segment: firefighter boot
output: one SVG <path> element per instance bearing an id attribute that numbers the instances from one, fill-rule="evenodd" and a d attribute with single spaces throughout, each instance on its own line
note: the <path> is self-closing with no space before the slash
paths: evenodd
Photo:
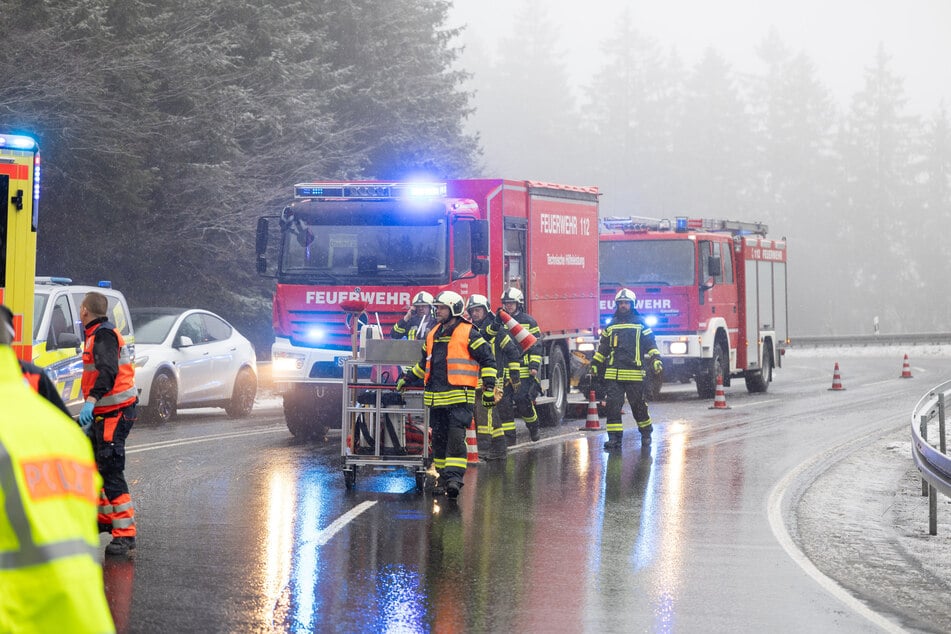
<path id="1" fill-rule="evenodd" d="M 114 537 L 110 543 L 105 547 L 105 554 L 109 556 L 127 556 L 131 557 L 136 547 L 136 541 L 135 537 Z"/>
<path id="2" fill-rule="evenodd" d="M 620 450 L 622 446 L 622 440 L 623 432 L 608 432 L 609 440 L 604 443 L 604 450 L 610 451 L 611 450 Z"/>
<path id="3" fill-rule="evenodd" d="M 486 456 L 486 460 L 490 461 L 501 460 L 505 460 L 507 453 L 507 448 L 508 444 L 504 436 L 497 436 L 492 439 L 489 451 Z"/>
<path id="4" fill-rule="evenodd" d="M 526 424 L 529 431 L 531 441 L 536 442 L 539 440 L 539 425 L 536 421 L 535 423 Z"/>
<path id="5" fill-rule="evenodd" d="M 441 474 L 439 474 L 436 479 L 434 483 L 432 491 L 433 495 L 444 495 L 446 492 L 446 482 Z"/>
<path id="6" fill-rule="evenodd" d="M 653 429 L 651 424 L 639 428 L 641 436 L 641 440 L 642 444 L 650 444 L 652 440 L 651 439 Z"/>
<path id="7" fill-rule="evenodd" d="M 448 482 L 446 486 L 446 494 L 448 498 L 453 499 L 457 498 L 463 485 L 463 482 L 459 480 L 453 480 Z"/>

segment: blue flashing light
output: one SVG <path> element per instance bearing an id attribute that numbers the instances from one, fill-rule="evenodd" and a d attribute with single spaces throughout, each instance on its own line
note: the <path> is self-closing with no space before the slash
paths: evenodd
<path id="1" fill-rule="evenodd" d="M 112 286 L 111 281 L 107 280 L 102 280 L 97 283 L 98 288 L 112 288 Z"/>
<path id="2" fill-rule="evenodd" d="M 676 216 L 676 232 L 686 232 L 688 229 L 688 218 L 685 216 Z"/>
<path id="3" fill-rule="evenodd" d="M 644 318 L 645 324 L 653 328 L 658 323 L 658 319 L 656 315 L 649 315 Z"/>
<path id="4" fill-rule="evenodd" d="M 446 187 L 445 183 L 417 183 L 415 184 L 409 184 L 406 189 L 407 193 L 410 197 L 444 197 L 446 194 Z"/>
<path id="5" fill-rule="evenodd" d="M 35 140 L 29 137 L 20 135 L 16 135 L 0 134 L 0 148 L 7 148 L 23 150 L 34 150 L 37 148 L 37 144 Z"/>

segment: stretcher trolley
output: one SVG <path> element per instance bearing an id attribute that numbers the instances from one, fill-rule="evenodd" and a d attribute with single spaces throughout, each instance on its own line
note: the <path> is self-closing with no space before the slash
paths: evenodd
<path id="1" fill-rule="evenodd" d="M 406 467 L 414 471 L 418 492 L 425 489 L 428 472 L 432 461 L 428 410 L 424 407 L 421 388 L 407 388 L 402 395 L 394 387 L 402 368 L 412 366 L 419 360 L 421 341 L 379 340 L 368 340 L 357 356 L 344 361 L 344 380 L 341 437 L 341 451 L 344 461 L 343 471 L 346 488 L 351 490 L 355 485 L 357 473 L 361 466 L 376 469 Z"/>

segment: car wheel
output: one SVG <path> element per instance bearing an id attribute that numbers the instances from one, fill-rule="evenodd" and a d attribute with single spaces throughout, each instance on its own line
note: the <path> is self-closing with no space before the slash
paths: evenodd
<path id="1" fill-rule="evenodd" d="M 163 372 L 156 375 L 153 380 L 149 398 L 149 406 L 143 408 L 143 418 L 150 422 L 164 424 L 175 418 L 177 411 L 177 387 L 172 376 L 167 373 Z"/>
<path id="2" fill-rule="evenodd" d="M 257 387 L 257 381 L 253 373 L 247 369 L 243 369 L 236 378 L 232 398 L 229 404 L 225 406 L 225 410 L 229 417 L 234 418 L 242 418 L 246 417 L 251 413 L 254 403 Z"/>

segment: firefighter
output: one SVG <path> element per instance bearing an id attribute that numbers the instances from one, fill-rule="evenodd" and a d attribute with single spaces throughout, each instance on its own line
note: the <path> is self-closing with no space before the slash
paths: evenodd
<path id="1" fill-rule="evenodd" d="M 96 553 L 98 538 L 94 527 L 98 489 L 102 480 L 97 473 L 90 443 L 75 424 L 25 384 L 10 343 L 12 339 L 7 328 L 0 328 L 0 398 L 4 404 L 3 421 L 0 425 L 0 490 L 4 509 L 0 519 L 0 632 L 115 632 L 104 592 L 103 575 Z"/>
<path id="2" fill-rule="evenodd" d="M 609 439 L 604 445 L 605 450 L 620 449 L 623 435 L 621 410 L 626 396 L 630 405 L 644 445 L 651 442 L 652 426 L 650 414 L 644 398 L 644 382 L 648 369 L 658 376 L 663 372 L 663 365 L 651 330 L 641 319 L 639 314 L 634 308 L 636 297 L 633 291 L 622 287 L 615 296 L 616 309 L 610 324 L 601 333 L 598 350 L 594 355 L 591 365 L 594 386 L 606 410 L 606 423 Z"/>
<path id="3" fill-rule="evenodd" d="M 474 327 L 478 328 L 483 337 L 491 346 L 493 343 L 492 338 L 488 334 L 486 328 L 493 318 L 487 297 L 480 294 L 474 294 L 469 297 L 467 304 L 467 313 Z M 497 419 L 493 421 L 492 411 L 484 407 L 481 401 L 484 390 L 480 384 L 476 391 L 474 411 L 478 435 L 491 437 L 493 432 L 493 422 L 497 423 Z M 487 459 L 492 459 L 491 454 L 487 451 Z M 497 434 L 502 435 L 501 426 Z"/>
<path id="4" fill-rule="evenodd" d="M 134 381 L 134 369 L 130 351 L 118 329 L 107 320 L 108 301 L 105 295 L 97 292 L 88 292 L 80 305 L 80 316 L 85 328 L 85 343 L 83 353 L 83 371 L 81 387 L 85 401 L 79 417 L 80 424 L 92 439 L 98 469 L 104 483 L 100 494 L 99 518 L 100 532 L 110 532 L 113 538 L 106 548 L 106 554 L 116 556 L 131 555 L 136 546 L 136 529 L 133 504 L 124 474 L 126 439 L 136 419 L 137 390 Z"/>
<path id="5" fill-rule="evenodd" d="M 494 390 L 497 371 L 491 346 L 474 326 L 463 317 L 465 300 L 453 291 L 441 291 L 434 300 L 436 325 L 427 334 L 420 361 L 397 384 L 397 390 L 402 391 L 406 385 L 424 385 L 424 404 L 430 408 L 430 424 L 432 429 L 434 465 L 439 476 L 437 490 L 443 488 L 450 498 L 458 498 L 467 466 L 466 432 L 473 418 L 473 406 L 477 387 L 480 377 L 483 387 L 482 403 L 487 409 L 494 406 Z"/>
<path id="6" fill-rule="evenodd" d="M 420 291 L 414 297 L 406 313 L 391 329 L 390 336 L 393 339 L 424 340 L 427 330 L 433 326 L 433 296 L 425 291 Z"/>
<path id="7" fill-rule="evenodd" d="M 504 369 L 507 375 L 495 415 L 499 417 L 507 446 L 516 443 L 516 414 L 523 419 L 529 431 L 531 440 L 536 442 L 539 438 L 538 419 L 534 401 L 541 392 L 540 382 L 537 376 L 541 365 L 540 329 L 535 319 L 524 311 L 524 295 L 518 288 L 510 288 L 501 295 L 502 308 L 538 340 L 526 351 L 522 350 L 497 313 L 494 322 L 487 327 L 488 334 L 495 338 L 495 346 L 499 359 L 499 367 Z"/>
<path id="8" fill-rule="evenodd" d="M 28 384 L 38 393 L 68 416 L 72 416 L 53 382 L 42 368 L 32 363 L 19 360 L 21 371 Z M 13 313 L 6 305 L 0 305 L 0 317 L 2 317 L 3 326 L 12 339 L 15 332 L 13 324 Z"/>

